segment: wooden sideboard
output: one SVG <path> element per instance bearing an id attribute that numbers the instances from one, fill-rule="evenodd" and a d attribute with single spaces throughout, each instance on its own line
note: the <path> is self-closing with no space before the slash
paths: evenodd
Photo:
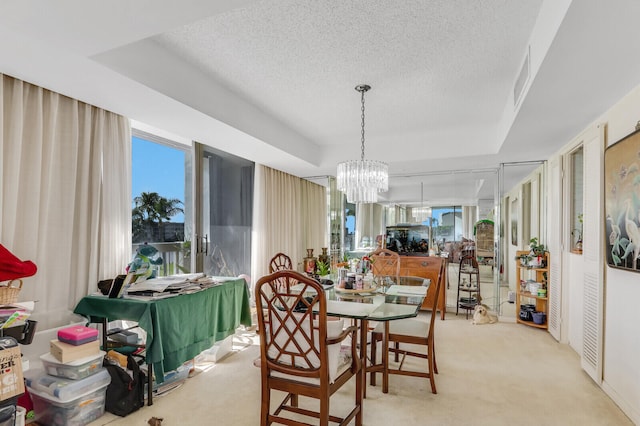
<path id="1" fill-rule="evenodd" d="M 433 304 L 435 293 L 436 283 L 442 263 L 445 262 L 445 272 L 442 283 L 440 287 L 440 293 L 437 305 L 437 311 L 441 313 L 441 319 L 445 320 L 446 304 L 447 270 L 447 259 L 435 256 L 400 256 L 400 276 L 413 276 L 427 278 L 431 279 L 431 285 L 427 293 L 427 296 L 423 302 L 422 309 L 430 309 Z"/>

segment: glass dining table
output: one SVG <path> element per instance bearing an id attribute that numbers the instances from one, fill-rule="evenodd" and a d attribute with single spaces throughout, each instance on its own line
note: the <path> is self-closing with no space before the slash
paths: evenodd
<path id="1" fill-rule="evenodd" d="M 389 329 L 389 321 L 414 317 L 418 315 L 420 308 L 429 288 L 430 280 L 419 277 L 401 277 L 402 284 L 395 284 L 377 289 L 352 290 L 340 289 L 335 286 L 325 287 L 325 292 L 327 299 L 327 315 L 359 321 L 360 356 L 365 369 L 363 389 L 366 396 L 366 372 L 381 372 L 383 376 L 382 387 L 383 393 L 388 393 Z M 385 324 L 382 343 L 382 364 L 375 364 L 377 360 L 371 360 L 371 365 L 367 365 L 367 335 L 369 331 L 369 321 L 383 322 Z"/>

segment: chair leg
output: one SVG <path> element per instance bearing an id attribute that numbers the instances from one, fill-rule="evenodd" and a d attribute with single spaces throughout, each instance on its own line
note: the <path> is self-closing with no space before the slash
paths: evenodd
<path id="1" fill-rule="evenodd" d="M 263 379 L 262 383 L 262 387 L 261 410 L 261 426 L 267 426 L 269 423 L 268 418 L 269 420 L 270 404 L 270 391 L 266 385 Z"/>
<path id="2" fill-rule="evenodd" d="M 399 342 L 394 342 L 395 353 L 395 357 L 394 358 L 395 362 L 399 362 Z"/>
<path id="3" fill-rule="evenodd" d="M 438 374 L 437 363 L 436 361 L 435 348 L 432 349 L 433 359 L 433 370 L 435 374 Z"/>
<path id="4" fill-rule="evenodd" d="M 460 302 L 460 275 L 459 273 L 458 282 L 457 292 L 456 301 L 456 316 L 458 315 Z"/>
<path id="5" fill-rule="evenodd" d="M 322 426 L 328 426 L 329 424 L 329 398 L 327 394 L 324 398 L 320 398 L 319 423 L 319 425 Z"/>
<path id="6" fill-rule="evenodd" d="M 437 389 L 436 391 L 434 372 L 435 374 L 435 365 L 434 352 L 432 343 L 431 341 L 428 345 L 428 360 L 429 376 L 432 392 L 433 394 L 437 394 Z"/>
<path id="7" fill-rule="evenodd" d="M 375 366 L 377 361 L 377 345 L 379 334 L 377 333 L 371 333 L 371 362 L 372 366 Z M 370 376 L 370 383 L 372 386 L 376 386 L 376 375 L 375 371 L 371 371 Z"/>
<path id="8" fill-rule="evenodd" d="M 360 408 L 357 413 L 355 418 L 355 422 L 356 426 L 361 426 L 363 421 L 363 400 L 366 396 L 366 369 L 364 363 L 355 375 L 356 383 L 356 388 L 355 405 Z"/>

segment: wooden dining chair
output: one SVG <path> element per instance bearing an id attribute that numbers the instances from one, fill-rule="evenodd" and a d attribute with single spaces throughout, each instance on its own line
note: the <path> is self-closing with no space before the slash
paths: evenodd
<path id="1" fill-rule="evenodd" d="M 428 322 L 415 318 L 393 320 L 389 322 L 389 352 L 395 354 L 395 361 L 400 363 L 397 368 L 389 368 L 389 374 L 393 374 L 429 378 L 433 394 L 437 394 L 434 374 L 438 373 L 436 360 L 434 334 L 437 303 L 440 289 L 443 284 L 446 272 L 446 262 L 442 261 L 437 280 L 431 285 L 436 285 L 434 298 Z M 378 323 L 372 334 L 371 359 L 376 363 L 377 341 L 383 341 L 384 323 Z M 413 370 L 403 369 L 406 356 L 411 356 L 426 360 L 426 370 Z M 411 347 L 406 347 L 407 344 L 425 346 L 426 352 L 419 352 Z M 375 371 L 371 371 L 370 383 L 375 386 Z"/>
<path id="2" fill-rule="evenodd" d="M 269 266 L 269 274 L 280 270 L 293 270 L 293 265 L 290 257 L 285 254 L 280 252 L 275 255 L 270 261 Z"/>
<path id="3" fill-rule="evenodd" d="M 265 315 L 259 317 L 261 388 L 261 426 L 277 423 L 292 425 L 310 425 L 298 419 L 305 417 L 317 418 L 320 425 L 328 425 L 329 421 L 345 425 L 354 419 L 357 426 L 362 425 L 363 373 L 357 350 L 356 326 L 350 326 L 343 330 L 344 320 L 327 320 L 327 302 L 323 287 L 315 280 L 293 270 L 277 271 L 258 280 L 255 287 L 256 303 L 259 310 L 264 310 Z M 346 416 L 340 417 L 330 414 L 330 398 L 351 379 L 355 377 L 355 404 Z M 271 411 L 271 394 L 274 390 L 284 392 L 285 396 L 275 410 Z M 315 399 L 317 403 L 300 405 L 300 396 Z M 280 285 L 285 280 L 288 285 Z M 340 344 L 349 342 L 345 347 Z"/>
<path id="4" fill-rule="evenodd" d="M 379 286 L 383 285 L 385 281 L 391 280 L 395 284 L 399 284 L 400 266 L 400 257 L 398 253 L 387 249 L 381 248 L 372 252 L 368 255 L 372 262 L 372 271 L 374 278 L 374 282 Z"/>

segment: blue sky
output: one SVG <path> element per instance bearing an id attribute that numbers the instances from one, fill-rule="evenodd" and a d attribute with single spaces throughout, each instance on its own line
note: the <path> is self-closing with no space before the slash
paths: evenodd
<path id="1" fill-rule="evenodd" d="M 143 192 L 156 192 L 167 199 L 176 198 L 184 203 L 185 197 L 184 191 L 185 185 L 185 176 L 184 172 L 185 152 L 180 150 L 142 139 L 133 136 L 132 141 L 132 198 L 138 196 Z M 184 222 L 184 216 L 180 214 L 171 218 L 170 222 Z"/>

